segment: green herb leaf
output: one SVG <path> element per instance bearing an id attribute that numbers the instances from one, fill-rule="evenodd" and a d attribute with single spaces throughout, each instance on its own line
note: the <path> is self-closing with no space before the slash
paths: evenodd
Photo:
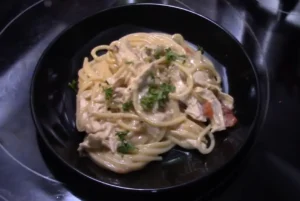
<path id="1" fill-rule="evenodd" d="M 121 144 L 117 149 L 118 152 L 125 154 L 130 154 L 135 153 L 137 152 L 137 148 L 135 146 L 128 142 L 125 142 Z"/>
<path id="2" fill-rule="evenodd" d="M 152 49 L 147 47 L 146 46 L 145 51 L 146 55 L 149 56 L 151 55 L 152 51 Z"/>
<path id="3" fill-rule="evenodd" d="M 119 138 L 121 142 L 121 144 L 117 149 L 118 152 L 125 154 L 135 153 L 137 150 L 138 149 L 134 147 L 134 145 L 130 144 L 132 143 L 126 141 L 126 136 L 128 135 L 129 131 L 119 131 L 121 132 L 117 132 L 116 134 Z"/>
<path id="4" fill-rule="evenodd" d="M 124 103 L 122 106 L 123 111 L 128 111 L 132 109 L 133 108 L 133 104 L 132 101 L 127 101 L 129 102 Z"/>
<path id="5" fill-rule="evenodd" d="M 68 83 L 68 86 L 71 88 L 76 92 L 77 90 L 77 85 L 76 87 L 77 83 L 76 80 L 72 80 L 72 81 Z"/>
<path id="6" fill-rule="evenodd" d="M 165 55 L 165 51 L 163 47 L 160 46 L 156 48 L 153 55 L 155 59 L 159 59 L 161 57 Z"/>
<path id="7" fill-rule="evenodd" d="M 180 58 L 181 59 L 183 59 L 187 56 L 185 55 L 179 55 L 170 48 L 166 48 L 165 50 L 162 46 L 157 47 L 154 51 L 153 56 L 152 54 L 152 58 L 157 59 L 161 58 L 161 57 L 165 56 L 166 58 L 167 63 L 171 63 L 171 62 L 176 60 Z M 150 56 L 152 52 L 153 51 L 148 51 L 145 53 L 149 53 Z"/>
<path id="8" fill-rule="evenodd" d="M 157 102 L 160 108 L 164 107 L 166 103 L 169 99 L 169 93 L 174 92 L 175 90 L 175 86 L 168 84 L 164 83 L 160 85 L 156 85 L 154 84 L 150 85 L 148 91 L 146 95 L 142 97 L 140 103 L 144 110 L 149 110 L 153 109 L 154 106 Z"/>
<path id="9" fill-rule="evenodd" d="M 119 137 L 120 141 L 125 141 L 125 137 L 128 135 L 129 131 L 120 131 L 115 134 Z"/>
<path id="10" fill-rule="evenodd" d="M 178 58 L 178 54 L 177 54 L 174 52 L 169 48 L 167 49 L 166 50 L 166 59 L 168 63 L 169 63 L 176 60 Z"/>
<path id="11" fill-rule="evenodd" d="M 130 65 L 130 64 L 134 64 L 134 62 L 130 61 L 126 61 L 125 64 Z"/>
<path id="12" fill-rule="evenodd" d="M 202 46 L 198 45 L 197 48 L 197 50 L 201 52 L 202 55 L 204 52 L 204 50 Z"/>
<path id="13" fill-rule="evenodd" d="M 163 91 L 164 92 L 171 93 L 169 92 L 174 92 L 176 88 L 175 87 L 175 86 L 168 84 L 164 83 L 160 85 L 160 87 Z"/>
<path id="14" fill-rule="evenodd" d="M 106 100 L 111 100 L 113 96 L 113 88 L 109 87 L 111 88 L 108 88 L 104 89 L 105 95 Z"/>
<path id="15" fill-rule="evenodd" d="M 153 95 L 149 94 L 144 96 L 141 98 L 141 105 L 144 110 L 151 110 L 156 102 L 157 98 Z"/>

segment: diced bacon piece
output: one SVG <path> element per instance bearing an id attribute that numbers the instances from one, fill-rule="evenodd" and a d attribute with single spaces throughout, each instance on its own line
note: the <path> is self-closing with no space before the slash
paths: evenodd
<path id="1" fill-rule="evenodd" d="M 213 111 L 211 103 L 208 101 L 206 101 L 203 105 L 203 112 L 205 116 L 209 118 L 213 118 Z"/>
<path id="2" fill-rule="evenodd" d="M 233 113 L 232 110 L 223 105 L 222 104 L 222 109 L 224 117 L 225 125 L 227 127 L 232 127 L 237 123 L 237 119 Z"/>

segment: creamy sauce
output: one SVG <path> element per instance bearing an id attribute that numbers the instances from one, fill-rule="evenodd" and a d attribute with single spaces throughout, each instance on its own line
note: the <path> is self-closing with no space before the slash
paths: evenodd
<path id="1" fill-rule="evenodd" d="M 196 149 L 203 154 L 209 154 L 215 146 L 213 132 L 224 130 L 227 124 L 233 125 L 235 119 L 231 111 L 233 107 L 233 98 L 229 95 L 222 92 L 220 85 L 220 76 L 216 71 L 212 62 L 199 51 L 192 49 L 180 34 L 171 35 L 160 33 L 135 33 L 127 35 L 108 45 L 99 45 L 90 52 L 94 60 L 90 61 L 85 57 L 82 69 L 78 72 L 79 78 L 79 87 L 76 104 L 76 123 L 78 131 L 86 131 L 86 136 L 83 142 L 79 144 L 78 150 L 82 153 L 87 153 L 94 162 L 100 166 L 118 173 L 126 173 L 140 169 L 152 161 L 161 160 L 161 154 L 166 152 L 176 145 L 189 149 Z M 107 50 L 107 53 L 101 56 L 97 56 L 97 51 Z M 222 110 L 222 106 L 227 108 L 226 115 Z M 231 118 L 229 122 L 224 116 Z"/>

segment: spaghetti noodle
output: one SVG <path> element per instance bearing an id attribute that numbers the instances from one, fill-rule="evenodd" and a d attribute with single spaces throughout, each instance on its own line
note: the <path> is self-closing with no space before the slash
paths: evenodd
<path id="1" fill-rule="evenodd" d="M 140 169 L 146 166 L 149 162 L 162 159 L 161 154 L 166 152 L 176 145 L 189 149 L 196 149 L 203 154 L 211 153 L 215 145 L 214 132 L 223 130 L 234 125 L 237 121 L 232 112 L 233 106 L 233 98 L 222 92 L 220 87 L 221 79 L 214 67 L 212 62 L 205 57 L 200 50 L 195 50 L 188 46 L 183 37 L 179 34 L 170 35 L 159 33 L 133 33 L 123 37 L 109 45 L 101 45 L 96 47 L 91 51 L 92 59 L 84 58 L 83 66 L 79 71 L 76 117 L 76 123 L 78 131 L 85 131 L 87 134 L 83 142 L 79 144 L 78 150 L 82 153 L 86 153 L 97 165 L 118 173 L 126 173 Z M 100 57 L 97 52 L 108 51 Z"/>

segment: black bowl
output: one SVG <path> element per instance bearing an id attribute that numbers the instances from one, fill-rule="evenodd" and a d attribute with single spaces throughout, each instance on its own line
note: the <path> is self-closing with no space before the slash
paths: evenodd
<path id="1" fill-rule="evenodd" d="M 258 118 L 260 101 L 258 79 L 254 68 L 245 52 L 237 40 L 222 28 L 207 18 L 186 10 L 175 7 L 151 4 L 140 4 L 120 7 L 107 10 L 87 18 L 71 27 L 58 36 L 45 51 L 38 64 L 35 72 L 31 90 L 31 99 L 32 113 L 39 133 L 50 150 L 71 169 L 90 179 L 106 185 L 124 189 L 149 191 L 155 190 L 172 189 L 196 182 L 204 182 L 223 168 L 233 160 L 252 134 L 253 129 Z M 235 111 L 239 122 L 234 128 L 215 134 L 217 140 L 215 149 L 208 155 L 203 156 L 198 151 L 189 151 L 178 148 L 173 149 L 164 155 L 164 161 L 151 163 L 142 170 L 130 173 L 126 175 L 120 175 L 98 167 L 88 158 L 81 158 L 77 151 L 78 144 L 82 141 L 84 135 L 76 130 L 75 123 L 75 105 L 76 93 L 67 86 L 72 79 L 77 79 L 77 72 L 82 66 L 83 58 L 89 55 L 92 48 L 100 44 L 107 44 L 127 34 L 135 32 L 151 32 L 156 31 L 168 33 L 181 33 L 187 40 L 196 45 L 201 45 L 204 49 L 206 55 L 212 59 L 223 80 L 223 89 L 235 98 Z"/>

